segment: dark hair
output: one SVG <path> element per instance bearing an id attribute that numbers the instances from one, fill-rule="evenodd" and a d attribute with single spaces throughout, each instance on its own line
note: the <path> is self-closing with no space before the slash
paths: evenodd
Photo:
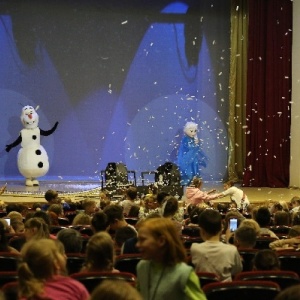
<path id="1" fill-rule="evenodd" d="M 220 213 L 216 210 L 210 209 L 205 209 L 200 215 L 198 221 L 199 227 L 201 227 L 207 234 L 211 235 L 215 235 L 219 233 L 221 231 L 222 227 L 222 217 Z"/>
<path id="2" fill-rule="evenodd" d="M 108 219 L 107 215 L 103 212 L 98 212 L 94 214 L 91 221 L 91 224 L 93 228 L 96 232 L 103 231 L 105 231 L 108 225 Z"/>
<path id="3" fill-rule="evenodd" d="M 7 252 L 8 250 L 8 244 L 7 237 L 6 237 L 4 224 L 0 221 L 0 252 Z"/>
<path id="4" fill-rule="evenodd" d="M 277 211 L 274 215 L 274 225 L 279 226 L 286 225 L 284 226 L 289 226 L 290 224 L 290 214 L 288 212 L 284 211 Z"/>
<path id="5" fill-rule="evenodd" d="M 274 299 L 275 300 L 299 300 L 300 298 L 300 288 L 299 284 L 298 284 L 286 288 L 279 293 Z"/>
<path id="6" fill-rule="evenodd" d="M 239 242 L 239 246 L 241 247 L 248 248 L 252 248 L 254 247 L 256 243 L 257 235 L 255 229 L 251 227 L 245 226 L 241 226 L 243 227 L 238 227 L 234 234 L 234 238 Z"/>
<path id="7" fill-rule="evenodd" d="M 159 205 L 161 205 L 167 196 L 171 195 L 170 194 L 166 192 L 159 192 L 157 195 L 157 201 Z"/>
<path id="8" fill-rule="evenodd" d="M 258 208 L 255 218 L 255 219 L 260 226 L 261 227 L 266 227 L 270 225 L 271 217 L 270 211 L 269 211 L 268 207 L 263 206 L 263 207 Z"/>
<path id="9" fill-rule="evenodd" d="M 45 223 L 49 226 L 51 225 L 50 217 L 49 216 L 45 211 L 38 211 L 34 213 L 33 217 L 35 218 L 39 218 L 43 219 Z"/>
<path id="10" fill-rule="evenodd" d="M 45 193 L 44 198 L 49 202 L 58 197 L 58 195 L 57 191 L 51 190 L 47 190 Z"/>
<path id="11" fill-rule="evenodd" d="M 125 226 L 125 227 L 118 228 L 115 233 L 115 241 L 118 247 L 122 247 L 123 243 L 127 240 L 134 237 L 137 237 L 137 233 L 136 232 L 133 228 L 129 226 Z"/>
<path id="12" fill-rule="evenodd" d="M 279 260 L 276 252 L 272 250 L 268 249 L 264 249 L 259 251 L 255 254 L 255 256 L 253 260 L 253 268 L 257 270 L 280 270 L 280 262 Z"/>
<path id="13" fill-rule="evenodd" d="M 174 216 L 178 209 L 178 201 L 175 197 L 171 196 L 167 196 L 164 204 L 165 206 L 163 212 L 163 217 L 169 217 Z"/>
<path id="14" fill-rule="evenodd" d="M 135 187 L 130 187 L 126 190 L 126 194 L 130 200 L 133 200 L 137 198 L 137 188 Z"/>
<path id="15" fill-rule="evenodd" d="M 67 228 L 60 230 L 57 235 L 57 239 L 64 245 L 65 251 L 67 253 L 80 253 L 82 250 L 83 243 L 83 239 L 79 231 L 76 230 L 71 228 Z"/>
<path id="16" fill-rule="evenodd" d="M 103 211 L 107 216 L 107 219 L 108 225 L 111 224 L 115 223 L 115 220 L 123 220 L 124 218 L 123 212 L 123 208 L 119 205 L 109 205 L 105 207 Z"/>
<path id="17" fill-rule="evenodd" d="M 13 203 L 9 203 L 8 205 L 7 203 L 6 209 L 5 207 L 7 215 L 11 212 L 14 211 L 21 212 L 21 208 L 19 204 Z"/>

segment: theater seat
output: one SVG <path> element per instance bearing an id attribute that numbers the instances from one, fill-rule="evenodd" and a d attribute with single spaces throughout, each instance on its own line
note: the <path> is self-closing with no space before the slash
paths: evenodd
<path id="1" fill-rule="evenodd" d="M 279 285 L 281 289 L 284 289 L 290 286 L 300 283 L 300 279 L 297 273 L 296 273 L 292 271 L 285 271 L 279 270 L 273 271 L 258 271 L 242 272 L 236 275 L 235 280 L 258 280 L 271 281 L 275 282 Z"/>
<path id="2" fill-rule="evenodd" d="M 84 272 L 80 273 L 75 273 L 69 276 L 72 278 L 82 283 L 87 289 L 90 293 L 104 280 L 108 279 L 111 280 L 121 280 L 125 281 L 129 283 L 133 286 L 135 287 L 136 285 L 136 277 L 134 274 L 123 272 L 116 273 L 108 272 Z"/>
<path id="3" fill-rule="evenodd" d="M 207 284 L 203 288 L 204 293 L 206 294 L 207 300 L 262 300 L 270 300 L 275 298 L 280 291 L 280 287 L 277 283 L 268 281 L 236 281 L 238 280 L 230 282 L 220 282 Z"/>

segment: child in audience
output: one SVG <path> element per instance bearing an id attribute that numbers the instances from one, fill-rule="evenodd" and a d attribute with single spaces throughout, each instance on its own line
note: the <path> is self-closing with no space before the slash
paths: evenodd
<path id="1" fill-rule="evenodd" d="M 253 260 L 253 270 L 280 270 L 280 262 L 277 255 L 275 251 L 268 249 L 264 249 L 259 251 L 255 254 L 255 256 Z"/>
<path id="2" fill-rule="evenodd" d="M 40 218 L 35 217 L 26 221 L 25 226 L 25 235 L 26 241 L 32 240 L 36 240 L 46 238 L 50 238 L 49 229 L 48 225 L 46 224 L 44 220 Z"/>
<path id="3" fill-rule="evenodd" d="M 128 283 L 124 281 L 118 280 L 104 280 L 99 286 L 95 288 L 91 295 L 90 300 L 99 300 L 97 299 L 106 300 L 142 300 L 142 298 L 138 291 L 132 286 Z"/>
<path id="4" fill-rule="evenodd" d="M 137 247 L 142 255 L 142 259 L 138 264 L 137 269 L 138 285 L 138 289 L 141 293 L 143 299 L 153 299 L 157 300 L 170 299 L 174 300 L 189 299 L 197 299 L 201 300 L 206 299 L 205 295 L 200 287 L 199 280 L 192 267 L 186 264 L 186 252 L 173 223 L 170 219 L 164 218 L 150 218 L 141 223 L 138 232 L 138 238 Z"/>
<path id="5" fill-rule="evenodd" d="M 104 232 L 98 232 L 91 237 L 88 242 L 86 246 L 86 258 L 85 265 L 82 271 L 86 271 L 93 272 L 95 271 L 100 272 L 118 272 L 118 270 L 114 269 L 115 252 L 114 247 L 114 243 L 111 237 L 108 233 Z"/>
<path id="6" fill-rule="evenodd" d="M 236 247 L 232 245 L 221 243 L 220 238 L 222 227 L 222 216 L 217 210 L 207 209 L 200 214 L 198 223 L 200 228 L 200 233 L 204 242 L 200 244 L 196 243 L 193 243 L 190 250 L 191 252 L 192 262 L 195 267 L 196 272 L 201 272 L 201 271 L 214 273 L 218 275 L 220 281 L 232 281 L 232 277 L 236 274 L 242 271 L 242 264 L 240 256 Z"/>
<path id="7" fill-rule="evenodd" d="M 21 251 L 22 261 L 19 266 L 18 270 L 19 290 L 19 297 L 22 299 L 42 299 L 55 300 L 59 299 L 74 300 L 87 300 L 89 295 L 85 287 L 77 281 L 69 277 L 65 276 L 66 270 L 66 257 L 61 251 L 61 245 L 59 246 L 60 242 L 49 239 L 42 239 L 37 242 L 32 240 L 24 245 Z"/>
<path id="8" fill-rule="evenodd" d="M 257 237 L 255 229 L 251 227 L 244 226 L 240 226 L 234 233 L 234 243 L 238 249 L 253 249 L 255 246 Z"/>

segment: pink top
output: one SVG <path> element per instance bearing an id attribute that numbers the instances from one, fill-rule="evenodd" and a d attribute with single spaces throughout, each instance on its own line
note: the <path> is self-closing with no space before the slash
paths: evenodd
<path id="1" fill-rule="evenodd" d="M 189 205 L 196 205 L 201 203 L 205 203 L 209 201 L 210 200 L 215 199 L 215 195 L 210 195 L 207 193 L 202 191 L 198 188 L 192 187 L 187 187 L 186 190 L 186 199 L 187 197 L 186 204 Z"/>
<path id="2" fill-rule="evenodd" d="M 36 297 L 36 299 L 59 300 L 57 299 L 72 300 L 89 300 L 89 294 L 85 287 L 78 281 L 69 277 L 57 275 L 52 279 L 45 282 L 44 289 L 44 293 L 40 297 Z M 25 297 L 20 299 L 26 299 Z"/>

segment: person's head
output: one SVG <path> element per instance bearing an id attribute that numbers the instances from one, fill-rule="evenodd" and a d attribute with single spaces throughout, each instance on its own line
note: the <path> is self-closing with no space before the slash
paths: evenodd
<path id="1" fill-rule="evenodd" d="M 57 191 L 51 190 L 47 190 L 45 193 L 44 197 L 47 202 L 52 204 L 53 203 L 57 203 L 58 201 L 58 195 Z"/>
<path id="2" fill-rule="evenodd" d="M 256 233 L 256 235 L 259 235 L 260 233 L 260 227 L 259 225 L 255 220 L 251 219 L 246 219 L 242 221 L 239 227 L 250 227 L 254 229 Z"/>
<path id="3" fill-rule="evenodd" d="M 51 225 L 50 216 L 44 211 L 36 211 L 33 216 L 33 217 L 43 219 L 45 223 L 49 226 Z"/>
<path id="4" fill-rule="evenodd" d="M 198 128 L 198 124 L 197 124 L 193 122 L 187 122 L 184 127 L 184 133 L 190 137 L 193 138 L 197 136 Z"/>
<path id="5" fill-rule="evenodd" d="M 142 298 L 137 289 L 132 286 L 128 283 L 124 281 L 118 280 L 104 280 L 101 284 L 97 286 L 90 296 L 90 300 L 99 300 L 97 299 L 106 300 L 112 300 L 110 299 L 119 300 L 142 300 Z"/>
<path id="6" fill-rule="evenodd" d="M 157 206 L 157 202 L 156 198 L 153 194 L 149 194 L 145 196 L 143 200 L 144 202 L 145 208 L 148 210 L 155 209 Z"/>
<path id="7" fill-rule="evenodd" d="M 76 215 L 72 222 L 72 225 L 91 225 L 91 217 L 85 213 L 80 213 Z"/>
<path id="8" fill-rule="evenodd" d="M 280 262 L 279 260 L 276 252 L 272 250 L 268 249 L 264 249 L 259 251 L 255 254 L 253 261 L 253 270 L 280 270 Z"/>
<path id="9" fill-rule="evenodd" d="M 92 215 L 96 212 L 97 206 L 97 204 L 95 200 L 89 199 L 87 199 L 83 201 L 82 205 L 84 209 L 86 214 L 88 215 Z"/>
<path id="10" fill-rule="evenodd" d="M 289 226 L 290 224 L 290 214 L 288 212 L 281 210 L 283 211 L 276 211 L 274 215 L 274 221 L 273 219 L 274 225 L 279 226 Z"/>
<path id="11" fill-rule="evenodd" d="M 165 265 L 173 265 L 177 263 L 186 261 L 186 252 L 177 230 L 174 224 L 171 219 L 165 218 L 149 218 L 142 222 L 141 223 L 138 232 L 138 241 L 136 245 L 142 255 L 143 259 L 155 261 L 161 263 Z"/>
<path id="12" fill-rule="evenodd" d="M 112 271 L 114 264 L 114 258 L 115 254 L 114 249 L 114 243 L 111 237 L 108 233 L 104 232 L 98 232 L 91 237 L 88 242 L 86 246 L 86 259 L 85 266 L 88 271 Z"/>
<path id="13" fill-rule="evenodd" d="M 119 225 L 125 222 L 124 221 L 123 208 L 119 205 L 110 205 L 106 207 L 105 208 L 103 211 L 106 215 L 107 217 L 108 224 L 110 227 L 110 229 L 115 230 L 120 227 L 123 227 Z"/>
<path id="14" fill-rule="evenodd" d="M 279 293 L 274 299 L 275 300 L 299 300 L 300 298 L 300 285 L 298 284 L 286 288 Z"/>
<path id="15" fill-rule="evenodd" d="M 8 205 L 7 203 L 6 210 L 7 216 L 10 212 L 14 211 L 22 213 L 21 212 L 21 208 L 19 204 L 15 203 L 9 203 Z"/>
<path id="16" fill-rule="evenodd" d="M 282 211 L 283 209 L 282 205 L 278 202 L 273 202 L 275 203 L 271 203 L 271 206 L 269 206 L 270 213 L 273 214 L 277 212 L 278 211 Z"/>
<path id="17" fill-rule="evenodd" d="M 61 204 L 52 204 L 52 206 L 51 204 L 47 210 L 49 212 L 54 212 L 57 216 L 58 217 L 64 216 L 63 215 L 63 208 Z"/>
<path id="18" fill-rule="evenodd" d="M 32 241 L 25 243 L 21 250 L 21 254 L 22 260 L 18 268 L 19 288 L 20 296 L 29 299 L 42 294 L 45 281 L 49 280 L 56 275 L 62 274 L 66 274 L 66 259 L 59 241 L 57 241 L 50 239 L 40 239 L 38 243 L 36 241 Z"/>
<path id="19" fill-rule="evenodd" d="M 38 239 L 49 238 L 49 229 L 48 225 L 44 222 L 44 220 L 40 218 L 35 217 L 30 219 L 25 222 L 25 235 L 26 241 L 28 241 L 34 239 L 34 240 Z"/>
<path id="20" fill-rule="evenodd" d="M 171 196 L 167 196 L 163 205 L 163 213 L 162 211 L 163 217 L 169 218 L 174 216 L 178 210 L 178 201 L 175 197 Z"/>
<path id="21" fill-rule="evenodd" d="M 201 189 L 203 183 L 201 179 L 202 178 L 196 177 L 195 177 L 192 179 L 191 186 Z"/>
<path id="22" fill-rule="evenodd" d="M 200 215 L 198 220 L 198 224 L 200 228 L 200 232 L 203 239 L 206 240 L 207 237 L 211 237 L 213 236 L 220 235 L 222 227 L 222 217 L 220 213 L 216 210 L 210 209 L 205 209 Z"/>
<path id="23" fill-rule="evenodd" d="M 161 206 L 165 200 L 166 197 L 169 196 L 169 193 L 165 192 L 161 191 L 163 192 L 159 192 L 157 195 L 157 202 L 158 206 Z"/>
<path id="24" fill-rule="evenodd" d="M 300 197 L 296 196 L 294 196 L 290 201 L 292 208 L 300 206 Z"/>
<path id="25" fill-rule="evenodd" d="M 237 229 L 234 233 L 234 244 L 239 248 L 254 248 L 256 243 L 257 235 L 255 229 L 251 227 L 244 226 L 237 228 Z"/>
<path id="26" fill-rule="evenodd" d="M 264 228 L 269 226 L 271 221 L 271 215 L 269 210 L 267 206 L 263 206 L 258 208 L 255 219 L 260 226 L 260 227 Z"/>
<path id="27" fill-rule="evenodd" d="M 103 212 L 96 212 L 93 216 L 91 222 L 91 226 L 94 231 L 95 232 L 106 231 L 106 230 L 108 226 L 108 222 L 107 215 Z"/>
<path id="28" fill-rule="evenodd" d="M 122 227 L 116 230 L 115 235 L 115 239 L 116 245 L 120 248 L 121 248 L 124 242 L 129 239 L 137 236 L 137 234 L 135 230 L 132 227 L 128 226 L 124 226 L 126 227 Z"/>
<path id="29" fill-rule="evenodd" d="M 226 190 L 231 187 L 234 186 L 234 181 L 230 180 L 230 181 L 225 182 L 223 185 L 224 190 Z"/>
<path id="30" fill-rule="evenodd" d="M 135 187 L 129 187 L 128 189 L 127 187 L 126 194 L 127 198 L 130 200 L 134 201 L 137 197 L 137 188 Z"/>
<path id="31" fill-rule="evenodd" d="M 7 213 L 7 217 L 11 219 L 15 219 L 22 222 L 23 221 L 23 217 L 21 213 L 16 211 L 11 211 L 8 215 Z"/>
<path id="32" fill-rule="evenodd" d="M 198 226 L 198 222 L 200 214 L 209 206 L 205 207 L 195 206 L 193 210 L 191 211 L 189 215 L 190 221 L 193 224 L 197 224 Z"/>
<path id="33" fill-rule="evenodd" d="M 25 229 L 25 226 L 23 222 L 21 221 L 18 220 L 20 219 L 13 219 L 15 218 L 11 219 L 11 226 L 14 230 L 16 234 L 23 233 L 24 233 Z"/>
<path id="34" fill-rule="evenodd" d="M 64 246 L 66 254 L 67 253 L 80 253 L 82 249 L 83 245 L 83 239 L 79 231 L 76 230 L 71 228 L 67 228 L 60 230 L 57 234 L 57 238 Z"/>

